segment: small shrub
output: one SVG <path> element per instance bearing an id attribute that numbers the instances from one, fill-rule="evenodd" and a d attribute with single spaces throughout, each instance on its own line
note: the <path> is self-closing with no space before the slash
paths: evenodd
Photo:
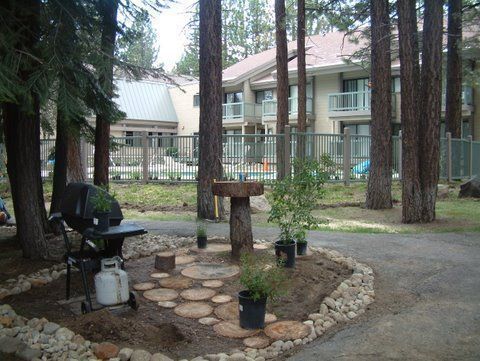
<path id="1" fill-rule="evenodd" d="M 112 198 L 113 198 L 108 192 L 107 190 L 103 188 L 97 187 L 97 191 L 95 195 L 91 197 L 91 201 L 94 209 L 94 211 L 101 213 L 107 213 L 111 211 Z"/>
<path id="2" fill-rule="evenodd" d="M 276 259 L 272 257 L 262 256 L 256 256 L 250 253 L 243 253 L 241 257 L 241 271 L 240 282 L 250 294 L 254 301 L 264 298 L 269 298 L 273 300 L 287 292 L 288 282 L 288 276 L 285 269 L 282 265 L 278 265 Z"/>
<path id="3" fill-rule="evenodd" d="M 201 223 L 203 222 L 198 222 L 196 227 L 196 231 L 197 237 L 207 237 L 207 232 L 205 224 Z"/>

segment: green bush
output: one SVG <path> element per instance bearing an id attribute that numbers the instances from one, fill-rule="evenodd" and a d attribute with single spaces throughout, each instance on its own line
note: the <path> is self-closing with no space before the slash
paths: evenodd
<path id="1" fill-rule="evenodd" d="M 96 187 L 97 191 L 95 195 L 91 197 L 91 201 L 94 209 L 94 211 L 101 213 L 107 213 L 111 211 L 111 207 L 113 198 L 108 192 L 105 188 Z"/>
<path id="2" fill-rule="evenodd" d="M 176 147 L 170 147 L 166 149 L 166 155 L 171 157 L 176 158 L 178 157 L 178 148 Z"/>
<path id="3" fill-rule="evenodd" d="M 277 223 L 280 229 L 280 239 L 282 243 L 287 244 L 294 240 L 298 243 L 302 243 L 306 242 L 306 231 L 318 222 L 312 214 L 318 201 L 323 195 L 323 185 L 328 174 L 325 170 L 325 166 L 314 160 L 303 161 L 298 159 L 293 164 L 295 172 L 293 176 L 286 176 L 283 180 L 279 180 L 274 183 L 271 196 L 272 201 L 271 209 L 268 222 L 272 222 Z"/>
<path id="4" fill-rule="evenodd" d="M 241 257 L 241 271 L 240 282 L 250 294 L 254 301 L 265 298 L 275 299 L 279 296 L 283 295 L 287 292 L 288 282 L 288 276 L 285 269 L 282 265 L 278 265 L 276 259 L 270 256 L 256 256 L 250 253 L 243 253 Z"/>

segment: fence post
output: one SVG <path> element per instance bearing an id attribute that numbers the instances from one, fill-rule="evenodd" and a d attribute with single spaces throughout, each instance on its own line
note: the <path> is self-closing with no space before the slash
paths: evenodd
<path id="1" fill-rule="evenodd" d="M 343 149 L 343 175 L 345 187 L 350 185 L 350 179 L 351 157 L 351 139 L 350 130 L 348 127 L 344 127 Z"/>
<path id="2" fill-rule="evenodd" d="M 472 135 L 468 135 L 467 139 L 469 143 L 469 179 L 471 179 L 473 175 L 473 139 Z"/>
<path id="3" fill-rule="evenodd" d="M 143 171 L 142 181 L 145 185 L 148 181 L 148 134 L 145 130 L 142 133 L 142 171 Z"/>
<path id="4" fill-rule="evenodd" d="M 83 174 L 85 178 L 85 180 L 89 180 L 88 169 L 88 154 L 87 143 L 84 137 L 80 137 L 80 160 Z"/>
<path id="5" fill-rule="evenodd" d="M 398 166 L 399 180 L 401 180 L 403 179 L 402 175 L 403 171 L 402 156 L 402 132 L 400 129 L 399 133 L 398 144 L 397 149 L 398 147 L 398 153 L 397 151 L 398 157 Z"/>
<path id="6" fill-rule="evenodd" d="M 451 134 L 450 132 L 446 132 L 447 150 L 447 180 L 448 182 L 452 182 L 452 141 Z"/>
<path id="7" fill-rule="evenodd" d="M 286 124 L 284 132 L 284 152 L 285 160 L 284 158 L 285 164 L 284 163 L 285 169 L 285 177 L 289 177 L 291 174 L 291 170 L 290 165 L 291 167 L 290 156 L 290 126 Z"/>

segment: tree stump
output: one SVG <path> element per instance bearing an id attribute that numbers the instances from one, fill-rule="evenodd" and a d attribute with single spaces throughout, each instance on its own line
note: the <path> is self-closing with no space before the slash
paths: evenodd
<path id="1" fill-rule="evenodd" d="M 155 260 L 155 268 L 162 271 L 166 271 L 171 270 L 175 268 L 175 254 L 171 252 L 161 252 L 156 255 Z"/>

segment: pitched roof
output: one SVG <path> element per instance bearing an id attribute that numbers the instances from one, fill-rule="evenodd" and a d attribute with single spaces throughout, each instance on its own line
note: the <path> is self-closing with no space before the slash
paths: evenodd
<path id="1" fill-rule="evenodd" d="M 168 85 L 160 82 L 119 79 L 115 79 L 115 85 L 117 89 L 118 96 L 115 100 L 121 110 L 127 114 L 126 118 L 131 119 L 155 121 L 174 122 L 178 122 L 177 116 L 168 89 Z"/>

